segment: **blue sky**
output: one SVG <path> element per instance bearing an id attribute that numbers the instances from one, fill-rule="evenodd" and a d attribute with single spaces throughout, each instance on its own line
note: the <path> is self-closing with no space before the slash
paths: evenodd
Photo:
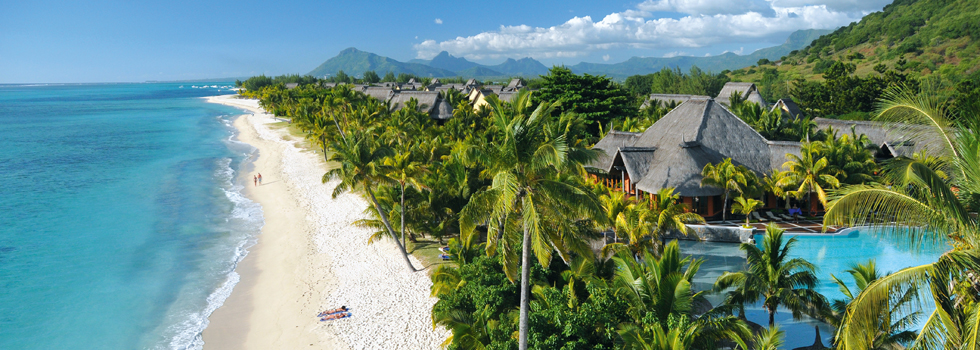
<path id="1" fill-rule="evenodd" d="M 628 1 L 502 1 L 488 2 L 442 1 L 191 1 L 177 0 L 158 2 L 128 1 L 30 1 L 0 1 L 0 83 L 55 83 L 171 80 L 293 73 L 303 74 L 349 46 L 404 61 L 415 58 L 429 58 L 441 51 L 482 63 L 495 64 L 507 58 L 533 57 L 547 64 L 622 61 L 634 56 L 715 55 L 728 51 L 745 53 L 781 43 L 794 29 L 837 28 L 883 7 L 889 0 L 666 0 Z"/>

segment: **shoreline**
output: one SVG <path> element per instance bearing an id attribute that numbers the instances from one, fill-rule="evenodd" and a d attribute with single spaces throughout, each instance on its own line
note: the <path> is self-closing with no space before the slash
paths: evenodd
<path id="1" fill-rule="evenodd" d="M 238 180 L 246 185 L 245 195 L 262 206 L 265 223 L 256 243 L 235 270 L 240 276 L 240 281 L 224 304 L 209 317 L 209 325 L 202 334 L 205 349 L 259 349 L 282 348 L 339 349 L 385 348 L 390 349 L 435 349 L 449 335 L 448 331 L 433 329 L 429 312 L 437 299 L 429 296 L 430 281 L 425 271 L 409 272 L 395 244 L 389 240 L 367 245 L 371 230 L 355 226 L 353 222 L 363 218 L 367 203 L 355 193 L 330 198 L 336 180 L 322 185 L 320 179 L 327 168 L 322 155 L 303 148 L 300 142 L 259 107 L 256 100 L 238 99 L 235 94 L 207 98 L 208 102 L 241 108 L 252 112 L 235 118 L 234 125 L 238 132 L 237 140 L 257 147 L 256 158 L 251 160 L 252 169 L 241 169 Z M 354 315 L 344 320 L 321 322 L 315 316 L 319 311 L 335 308 L 346 304 Z M 264 184 L 252 187 L 251 175 L 262 172 Z M 415 266 L 422 266 L 418 260 L 411 256 Z"/>

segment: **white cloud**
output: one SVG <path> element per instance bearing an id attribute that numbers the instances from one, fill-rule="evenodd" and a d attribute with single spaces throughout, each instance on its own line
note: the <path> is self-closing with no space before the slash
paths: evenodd
<path id="1" fill-rule="evenodd" d="M 629 10 L 610 14 L 595 22 L 590 16 L 574 17 L 564 23 L 549 27 L 533 27 L 526 25 L 502 26 L 497 30 L 443 41 L 427 40 L 414 46 L 418 58 L 429 59 L 445 50 L 451 54 L 477 60 L 512 57 L 554 58 L 583 56 L 594 52 L 620 48 L 652 49 L 666 51 L 724 45 L 752 44 L 764 40 L 780 40 L 793 31 L 801 29 L 832 29 L 857 20 L 872 11 L 880 10 L 887 0 L 751 0 L 648 0 Z M 679 18 L 655 17 L 655 11 L 666 11 L 686 14 Z"/>
<path id="2" fill-rule="evenodd" d="M 640 11 L 662 11 L 677 12 L 690 15 L 706 15 L 711 16 L 721 14 L 742 14 L 750 12 L 755 12 L 764 14 L 772 17 L 775 13 L 768 1 L 764 0 L 647 0 L 636 6 Z"/>
<path id="3" fill-rule="evenodd" d="M 609 61 L 611 58 L 611 56 L 607 54 L 602 56 L 603 61 Z"/>
<path id="4" fill-rule="evenodd" d="M 443 24 L 443 20 L 439 19 L 441 18 L 437 18 L 433 21 L 437 24 Z"/>

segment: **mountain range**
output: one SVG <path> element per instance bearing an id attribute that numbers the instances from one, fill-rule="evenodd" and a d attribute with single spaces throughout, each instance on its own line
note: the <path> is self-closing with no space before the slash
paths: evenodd
<path id="1" fill-rule="evenodd" d="M 461 57 L 455 57 L 444 51 L 430 60 L 413 59 L 407 62 L 402 62 L 386 57 L 348 47 L 307 74 L 320 77 L 334 74 L 341 70 L 351 76 L 360 76 L 367 71 L 373 71 L 380 75 L 390 72 L 397 74 L 406 73 L 418 76 L 447 77 L 497 78 L 518 76 L 531 77 L 547 74 L 549 67 L 530 57 L 516 60 L 510 58 L 498 65 L 484 65 L 469 61 Z M 588 63 L 584 62 L 569 67 L 573 72 L 607 76 L 615 78 L 624 78 L 632 75 L 653 73 L 666 67 L 686 70 L 693 66 L 697 66 L 703 70 L 715 72 L 736 69 L 752 65 L 761 59 L 777 60 L 793 51 L 807 46 L 820 36 L 832 32 L 828 30 L 801 30 L 792 33 L 783 45 L 761 49 L 747 55 L 738 55 L 730 52 L 721 55 L 704 57 L 678 56 L 674 57 L 634 57 L 621 63 L 609 64 Z"/>

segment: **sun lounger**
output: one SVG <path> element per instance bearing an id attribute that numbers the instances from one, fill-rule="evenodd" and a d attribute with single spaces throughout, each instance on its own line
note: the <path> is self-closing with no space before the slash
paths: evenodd
<path id="1" fill-rule="evenodd" d="M 791 216 L 784 214 L 782 214 L 778 215 L 786 220 L 791 221 L 795 219 Z"/>
<path id="2" fill-rule="evenodd" d="M 761 215 L 757 212 L 752 212 L 752 215 L 753 217 L 761 222 L 765 222 L 769 220 L 766 219 L 761 217 Z"/>
<path id="3" fill-rule="evenodd" d="M 439 257 L 443 260 L 450 260 L 452 259 L 452 255 L 444 254 L 440 254 Z"/>
<path id="4" fill-rule="evenodd" d="M 784 220 L 774 215 L 771 211 L 767 211 L 766 214 L 768 217 L 774 221 L 782 221 Z"/>
<path id="5" fill-rule="evenodd" d="M 329 319 L 325 317 L 320 319 L 321 322 L 335 320 L 337 320 L 351 317 L 353 315 L 349 312 L 343 314 L 342 315 L 341 313 L 339 317 L 329 318 Z"/>

